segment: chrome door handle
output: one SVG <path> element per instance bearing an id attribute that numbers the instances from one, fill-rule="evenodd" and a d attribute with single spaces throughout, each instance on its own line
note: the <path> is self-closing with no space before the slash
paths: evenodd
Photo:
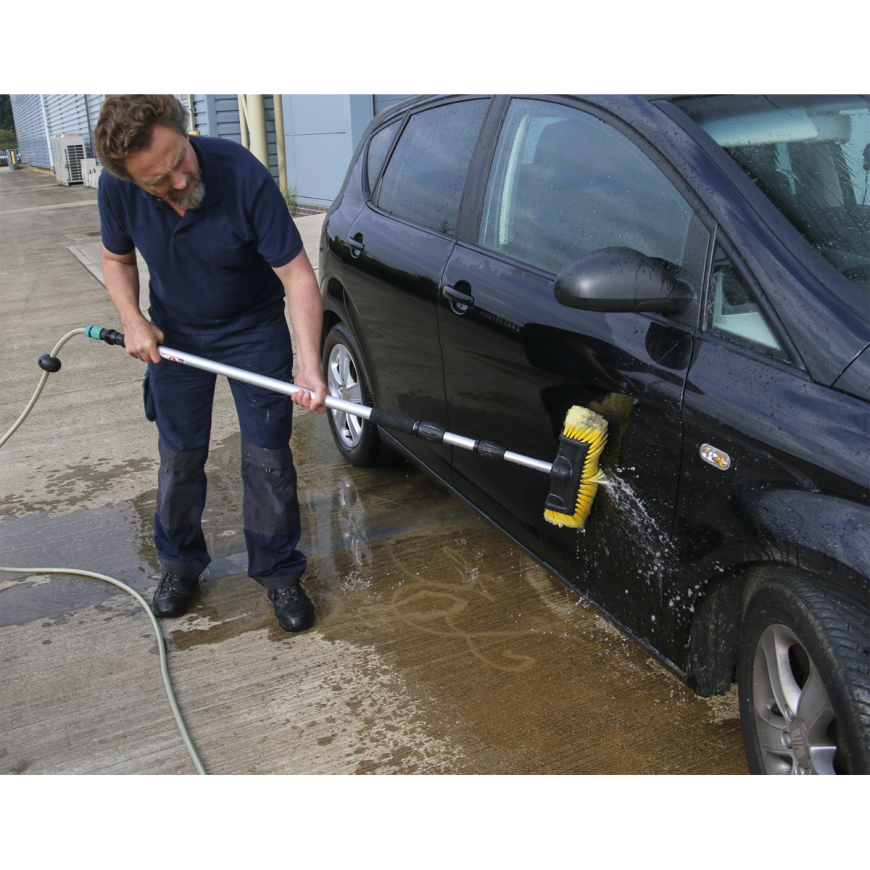
<path id="1" fill-rule="evenodd" d="M 348 239 L 347 243 L 351 251 L 351 257 L 358 257 L 364 250 L 364 246 L 362 236 L 358 234 L 356 237 Z"/>
<path id="2" fill-rule="evenodd" d="M 472 295 L 463 292 L 451 285 L 444 285 L 442 288 L 442 294 L 453 303 L 456 303 L 463 306 L 470 307 L 474 305 L 474 299 Z"/>

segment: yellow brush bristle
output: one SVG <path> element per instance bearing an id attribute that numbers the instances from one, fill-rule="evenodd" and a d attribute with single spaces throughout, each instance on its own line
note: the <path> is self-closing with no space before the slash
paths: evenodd
<path id="1" fill-rule="evenodd" d="M 598 462 L 607 440 L 607 421 L 597 413 L 585 408 L 574 406 L 567 413 L 562 435 L 575 441 L 588 443 L 589 447 L 585 460 L 577 495 L 576 508 L 572 515 L 559 513 L 550 509 L 545 510 L 545 520 L 557 526 L 562 527 L 582 529 L 589 515 L 599 484 L 605 480 L 605 475 L 599 470 Z"/>

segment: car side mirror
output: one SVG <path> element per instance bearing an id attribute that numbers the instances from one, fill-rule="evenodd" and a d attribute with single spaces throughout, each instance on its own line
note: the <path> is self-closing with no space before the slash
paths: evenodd
<path id="1" fill-rule="evenodd" d="M 590 253 L 569 264 L 557 276 L 554 286 L 554 296 L 560 304 L 577 309 L 606 312 L 651 311 L 666 313 L 675 313 L 685 310 L 692 297 L 692 289 L 688 283 L 673 276 L 656 260 L 630 248 L 622 247 L 609 247 Z"/>

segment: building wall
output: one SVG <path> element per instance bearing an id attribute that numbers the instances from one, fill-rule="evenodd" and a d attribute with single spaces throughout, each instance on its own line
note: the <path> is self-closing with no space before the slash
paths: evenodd
<path id="1" fill-rule="evenodd" d="M 105 95 L 101 94 L 11 94 L 11 101 L 19 147 L 19 155 L 22 162 L 41 168 L 52 169 L 51 155 L 49 140 L 51 136 L 63 134 L 80 134 L 84 141 L 85 157 L 96 158 L 92 135 Z M 186 106 L 188 95 L 178 95 Z"/>
<path id="2" fill-rule="evenodd" d="M 340 188 L 355 148 L 364 130 L 375 115 L 410 95 L 304 94 L 282 96 L 288 188 L 295 192 L 298 214 L 308 214 L 326 211 Z M 39 94 L 33 95 L 10 95 L 22 162 L 51 169 L 50 135 L 77 133 L 84 138 L 86 157 L 96 157 L 92 141 L 92 130 L 96 125 L 104 94 Z M 242 142 L 237 94 L 179 94 L 179 98 L 191 111 L 193 129 L 201 135 L 219 136 Z M 279 176 L 273 95 L 264 95 L 270 170 L 278 184 Z"/>
<path id="3" fill-rule="evenodd" d="M 282 95 L 283 105 L 288 184 L 296 193 L 299 213 L 313 213 L 327 210 L 340 188 L 357 143 L 375 114 L 405 98 L 400 95 L 327 94 L 323 95 Z"/>
<path id="4" fill-rule="evenodd" d="M 43 112 L 41 94 L 12 94 L 10 97 L 18 145 L 19 161 L 50 169 L 51 159 Z"/>
<path id="5" fill-rule="evenodd" d="M 338 94 L 304 95 L 282 95 L 286 162 L 288 187 L 295 193 L 297 214 L 310 214 L 327 210 L 341 186 L 350 160 L 361 135 L 375 114 L 405 99 L 411 95 L 346 95 Z M 203 135 L 216 135 L 242 142 L 237 94 L 194 95 L 196 129 Z M 279 177 L 273 95 L 264 95 L 270 170 L 277 184 Z"/>

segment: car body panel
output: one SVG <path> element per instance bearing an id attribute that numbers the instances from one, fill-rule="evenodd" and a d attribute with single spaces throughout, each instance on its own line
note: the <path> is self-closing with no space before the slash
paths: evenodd
<path id="1" fill-rule="evenodd" d="M 835 389 L 840 390 L 858 398 L 866 400 L 870 397 L 870 347 L 867 347 L 850 363 L 833 385 Z"/>
<path id="2" fill-rule="evenodd" d="M 442 372 L 443 368 L 438 331 L 437 303 L 443 270 L 454 244 L 452 239 L 381 214 L 365 206 L 351 228 L 349 238 L 365 248 L 360 252 L 350 249 L 356 280 L 351 297 L 356 314 L 354 319 L 366 326 L 356 331 L 365 358 L 372 395 L 380 398 L 382 409 L 447 426 L 448 421 Z M 412 435 L 397 433 L 395 438 L 421 452 L 421 459 L 439 475 L 449 480 L 452 448 L 444 444 L 422 443 Z"/>
<path id="3" fill-rule="evenodd" d="M 600 464 L 613 477 L 614 489 L 599 488 L 599 505 L 584 530 L 555 527 L 544 520 L 544 505 L 550 485 L 549 477 L 522 467 L 484 461 L 465 451 L 454 452 L 454 488 L 510 534 L 530 547 L 545 547 L 552 564 L 580 590 L 606 589 L 610 612 L 644 638 L 651 630 L 649 597 L 660 598 L 657 537 L 672 525 L 681 450 L 680 408 L 684 379 L 692 341 L 688 331 L 641 314 L 620 315 L 572 311 L 558 304 L 550 291 L 551 279 L 459 245 L 445 271 L 445 283 L 465 283 L 474 298 L 474 306 L 460 314 L 442 299 L 440 310 L 441 338 L 445 353 L 444 377 L 452 431 L 502 443 L 507 449 L 551 462 L 556 456 L 568 409 L 576 405 L 590 408 L 606 418 L 613 430 Z M 613 505 L 633 499 L 632 511 L 618 510 Z M 643 514 L 646 529 L 639 535 L 636 515 Z"/>

